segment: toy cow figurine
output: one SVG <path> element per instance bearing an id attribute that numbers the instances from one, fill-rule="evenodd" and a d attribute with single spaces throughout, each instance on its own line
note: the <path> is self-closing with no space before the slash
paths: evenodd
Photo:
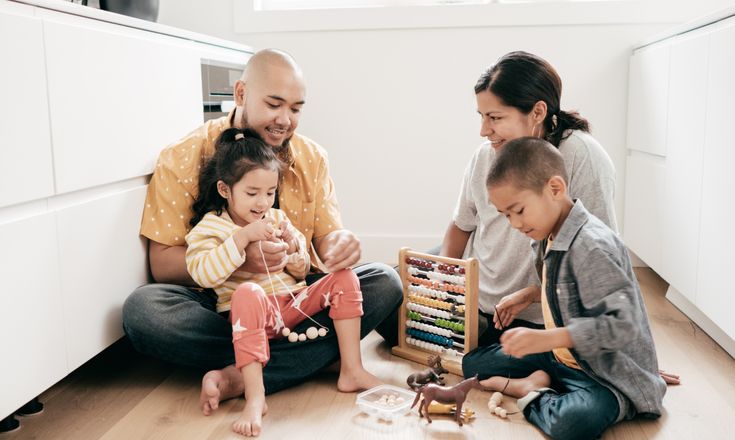
<path id="1" fill-rule="evenodd" d="M 407 377 L 407 384 L 412 390 L 417 391 L 420 387 L 429 383 L 436 383 L 443 386 L 445 384 L 443 376 L 441 374 L 449 372 L 441 364 L 441 358 L 439 355 L 429 356 L 427 363 L 430 368 L 429 368 L 419 373 L 414 373 Z"/>

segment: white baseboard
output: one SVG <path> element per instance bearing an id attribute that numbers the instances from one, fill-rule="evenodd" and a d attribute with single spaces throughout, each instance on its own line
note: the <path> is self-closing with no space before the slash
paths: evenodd
<path id="1" fill-rule="evenodd" d="M 408 247 L 417 251 L 424 252 L 442 244 L 443 235 L 429 236 L 367 236 L 361 235 L 360 238 L 362 249 L 362 256 L 361 263 L 374 262 L 382 262 L 391 265 L 398 265 L 398 253 L 402 247 Z"/>
<path id="2" fill-rule="evenodd" d="M 666 298 L 694 322 L 718 344 L 735 359 L 735 340 L 726 333 L 712 321 L 680 292 L 670 285 L 666 294 Z"/>
<path id="3" fill-rule="evenodd" d="M 628 252 L 631 258 L 631 262 L 633 267 L 640 268 L 648 268 L 649 266 L 641 259 L 628 247 Z"/>

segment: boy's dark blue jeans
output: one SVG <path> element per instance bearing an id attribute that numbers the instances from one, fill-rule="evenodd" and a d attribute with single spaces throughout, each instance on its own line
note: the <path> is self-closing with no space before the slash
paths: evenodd
<path id="1" fill-rule="evenodd" d="M 231 325 L 224 316 L 216 312 L 216 295 L 213 291 L 168 284 L 150 284 L 139 287 L 127 299 L 123 307 L 123 327 L 133 346 L 140 352 L 175 364 L 206 369 L 220 369 L 235 363 Z M 267 394 L 300 384 L 339 358 L 338 344 L 328 309 L 316 315 L 314 319 L 332 330 L 324 337 L 291 344 L 285 339 L 270 341 L 270 359 L 263 371 L 265 389 Z M 353 268 L 359 279 L 363 297 L 363 315 L 361 319 L 361 338 L 376 328 L 390 345 L 395 345 L 397 338 L 397 322 L 383 322 L 402 302 L 402 288 L 399 276 L 391 267 L 380 263 L 370 263 Z M 305 320 L 293 331 L 302 332 L 314 325 L 310 320 Z M 307 283 L 314 283 L 319 277 L 309 277 Z"/>
<path id="2" fill-rule="evenodd" d="M 495 376 L 515 378 L 523 378 L 538 370 L 544 370 L 551 378 L 551 386 L 555 391 L 546 391 L 526 406 L 523 412 L 527 420 L 538 427 L 553 439 L 592 439 L 600 437 L 604 431 L 618 419 L 619 405 L 614 394 L 582 371 L 568 367 L 557 361 L 551 352 L 529 355 L 522 358 L 513 358 L 503 352 L 499 343 L 485 347 L 479 347 L 463 357 L 463 373 L 466 378 L 478 374 L 480 381 Z"/>

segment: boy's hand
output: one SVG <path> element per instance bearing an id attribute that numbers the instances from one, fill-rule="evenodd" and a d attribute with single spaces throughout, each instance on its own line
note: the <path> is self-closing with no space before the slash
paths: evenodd
<path id="1" fill-rule="evenodd" d="M 555 348 L 569 348 L 574 346 L 568 331 L 564 327 L 548 330 L 541 330 L 518 327 L 513 329 L 508 330 L 501 335 L 500 340 L 501 345 L 504 352 L 514 357 L 519 358 L 531 354 L 547 352 Z"/>
<path id="2" fill-rule="evenodd" d="M 539 286 L 531 286 L 515 292 L 502 298 L 495 308 L 495 313 L 493 317 L 494 327 L 499 330 L 506 328 L 512 323 L 516 316 L 530 305 L 533 301 L 534 293 L 539 293 Z"/>

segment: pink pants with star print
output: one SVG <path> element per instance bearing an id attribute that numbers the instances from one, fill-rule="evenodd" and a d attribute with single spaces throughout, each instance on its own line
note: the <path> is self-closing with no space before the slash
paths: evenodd
<path id="1" fill-rule="evenodd" d="M 279 306 L 285 327 L 292 329 L 306 319 L 305 315 L 312 316 L 330 306 L 329 315 L 333 320 L 340 320 L 363 316 L 362 297 L 358 278 L 351 269 L 344 269 L 325 276 L 313 284 L 293 293 L 296 301 L 288 293 L 275 295 L 266 295 L 262 287 L 255 283 L 246 282 L 241 284 L 231 297 L 230 321 L 233 325 L 233 342 L 237 369 L 256 361 L 265 365 L 270 357 L 268 340 L 283 337 L 277 321 Z"/>

